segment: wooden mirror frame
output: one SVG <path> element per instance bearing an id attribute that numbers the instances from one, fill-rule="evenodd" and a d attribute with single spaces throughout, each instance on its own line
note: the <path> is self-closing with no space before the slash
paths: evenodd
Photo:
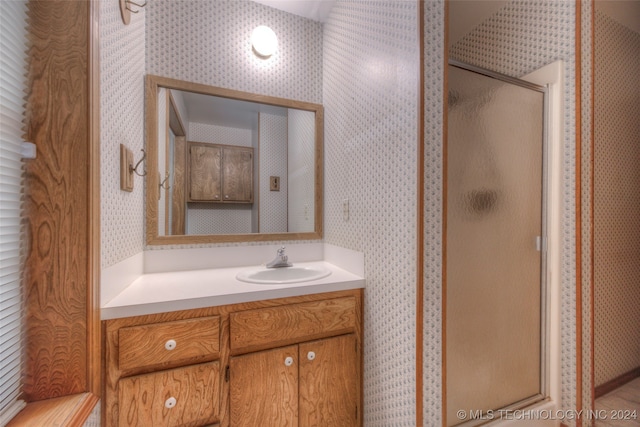
<path id="1" fill-rule="evenodd" d="M 322 105 L 244 92 L 152 75 L 147 75 L 145 81 L 145 114 L 146 164 L 147 168 L 146 183 L 146 244 L 151 245 L 224 243 L 231 242 L 253 242 L 321 239 L 323 219 L 323 109 Z M 197 93 L 288 108 L 315 112 L 315 148 L 314 185 L 315 189 L 314 202 L 314 231 L 308 232 L 260 233 L 205 235 L 182 235 L 160 236 L 158 232 L 158 207 L 159 193 L 158 170 L 158 120 L 157 111 L 158 91 L 159 87 Z"/>

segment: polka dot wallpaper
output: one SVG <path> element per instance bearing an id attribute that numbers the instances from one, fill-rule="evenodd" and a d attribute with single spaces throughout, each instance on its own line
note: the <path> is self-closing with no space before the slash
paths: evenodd
<path id="1" fill-rule="evenodd" d="M 322 55 L 322 29 L 320 23 L 277 10 L 248 0 L 181 0 L 152 0 L 146 8 L 147 20 L 146 30 L 147 40 L 146 56 L 147 72 L 153 74 L 243 91 L 310 102 L 321 103 Z M 278 38 L 278 49 L 269 59 L 262 59 L 255 55 L 249 40 L 252 30 L 259 25 L 266 25 L 272 28 Z"/>
<path id="2" fill-rule="evenodd" d="M 288 109 L 288 129 L 289 141 L 287 166 L 288 170 L 288 230 L 293 232 L 312 231 L 314 227 L 315 191 L 315 183 L 313 177 L 315 149 L 315 114 L 311 112 L 293 109 Z"/>
<path id="3" fill-rule="evenodd" d="M 100 1 L 100 92 L 101 191 L 101 267 L 105 268 L 143 251 L 144 247 L 144 178 L 134 175 L 134 189 L 131 193 L 120 190 L 120 143 L 133 150 L 135 163 L 142 157 L 141 150 L 144 146 L 144 86 L 145 64 L 145 9 L 132 16 L 131 22 L 127 27 L 122 23 L 118 1 Z"/>
<path id="4" fill-rule="evenodd" d="M 623 26 L 596 9 L 595 34 L 595 153 L 595 201 L 594 224 L 595 250 L 594 255 L 595 299 L 595 385 L 601 385 L 640 366 L 640 191 L 640 121 L 640 87 L 637 82 L 640 71 L 640 35 Z"/>
<path id="5" fill-rule="evenodd" d="M 442 424 L 442 387 L 443 375 L 442 368 L 442 320 L 442 278 L 443 178 L 443 130 L 444 60 L 445 47 L 444 32 L 444 0 L 424 2 L 424 21 L 425 25 L 424 44 L 424 104 L 425 108 L 424 127 L 424 183 L 424 254 L 423 265 L 424 277 L 423 316 L 424 320 L 423 351 L 423 418 L 425 426 Z"/>
<path id="6" fill-rule="evenodd" d="M 260 165 L 259 169 L 260 179 L 260 227 L 261 232 L 281 232 L 287 229 L 287 199 L 288 189 L 287 168 L 288 128 L 286 115 L 260 113 L 259 117 L 260 125 Z M 280 191 L 270 191 L 270 179 L 271 175 L 280 177 Z"/>
<path id="7" fill-rule="evenodd" d="M 365 295 L 364 356 L 364 426 L 415 426 L 416 414 L 415 371 L 416 335 L 416 217 L 418 92 L 419 51 L 417 2 L 407 1 L 337 1 L 324 28 L 323 96 L 325 111 L 325 238 L 327 242 L 364 253 L 367 284 Z M 349 214 L 345 216 L 343 207 L 347 202 Z"/>
<path id="8" fill-rule="evenodd" d="M 593 184 L 591 179 L 592 165 L 591 141 L 592 121 L 591 101 L 592 51 L 592 27 L 591 22 L 593 15 L 592 4 L 589 0 L 580 2 L 581 10 L 581 82 L 581 156 L 582 160 L 581 169 L 582 235 L 581 262 L 582 286 L 582 358 L 582 408 L 586 410 L 592 409 L 592 399 L 593 395 L 592 382 L 592 355 L 591 299 L 591 266 L 593 257 L 591 247 L 592 236 L 591 223 L 591 205 L 592 201 L 591 192 Z M 582 427 L 592 427 L 593 420 L 585 419 Z"/>

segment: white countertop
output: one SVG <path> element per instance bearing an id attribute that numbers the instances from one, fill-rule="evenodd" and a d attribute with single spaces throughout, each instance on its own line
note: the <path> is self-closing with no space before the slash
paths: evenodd
<path id="1" fill-rule="evenodd" d="M 325 261 L 295 263 L 295 267 L 320 266 L 331 270 L 330 276 L 311 281 L 288 284 L 269 285 L 242 282 L 236 279 L 237 272 L 254 267 L 218 268 L 186 271 L 143 274 L 102 307 L 101 316 L 102 320 L 149 314 L 263 300 L 361 288 L 365 287 L 365 279 Z"/>

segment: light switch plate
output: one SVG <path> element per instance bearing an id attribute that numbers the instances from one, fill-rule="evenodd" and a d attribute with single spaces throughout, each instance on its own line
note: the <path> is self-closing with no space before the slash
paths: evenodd
<path id="1" fill-rule="evenodd" d="M 122 144 L 120 144 L 120 186 L 121 190 L 131 192 L 133 191 L 133 154 L 131 150 L 126 147 Z"/>
<path id="2" fill-rule="evenodd" d="M 271 176 L 270 179 L 270 191 L 280 191 L 280 177 L 278 176 Z"/>
<path id="3" fill-rule="evenodd" d="M 349 205 L 349 199 L 343 199 L 342 203 L 343 213 L 343 220 L 345 221 L 349 221 L 350 210 Z"/>

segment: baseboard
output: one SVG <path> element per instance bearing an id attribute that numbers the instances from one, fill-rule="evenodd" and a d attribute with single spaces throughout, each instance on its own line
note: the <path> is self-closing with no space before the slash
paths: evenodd
<path id="1" fill-rule="evenodd" d="M 631 381 L 640 376 L 640 366 L 634 369 L 601 385 L 597 386 L 594 390 L 594 396 L 596 399 L 610 392 Z"/>

